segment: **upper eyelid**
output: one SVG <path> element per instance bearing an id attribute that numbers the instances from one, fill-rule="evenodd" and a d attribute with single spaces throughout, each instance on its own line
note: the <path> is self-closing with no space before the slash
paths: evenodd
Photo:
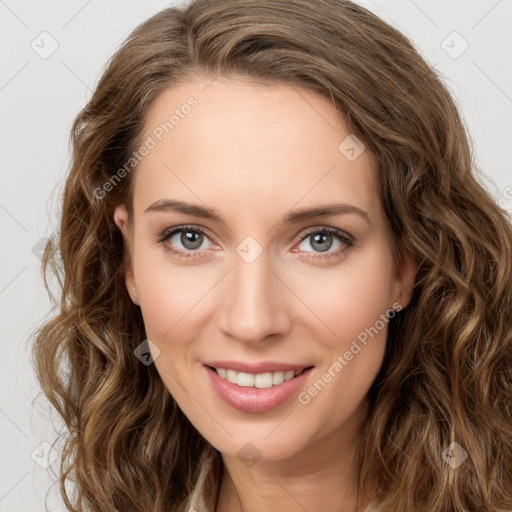
<path id="1" fill-rule="evenodd" d="M 307 237 L 313 234 L 320 232 L 325 232 L 331 234 L 337 235 L 342 238 L 347 238 L 353 241 L 354 237 L 342 229 L 326 226 L 313 226 L 313 227 L 302 230 L 298 237 L 300 238 Z"/>
<path id="2" fill-rule="evenodd" d="M 197 225 L 180 225 L 171 228 L 167 228 L 162 231 L 158 236 L 158 241 L 166 240 L 171 236 L 182 231 L 188 230 L 193 231 L 197 231 L 202 233 L 206 235 L 210 238 L 215 239 L 216 237 L 211 235 L 211 233 L 208 229 L 203 226 Z"/>

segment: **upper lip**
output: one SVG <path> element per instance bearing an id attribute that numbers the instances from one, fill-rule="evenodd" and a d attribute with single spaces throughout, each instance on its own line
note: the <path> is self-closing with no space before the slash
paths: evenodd
<path id="1" fill-rule="evenodd" d="M 271 361 L 267 361 L 256 363 L 247 363 L 239 361 L 230 361 L 225 360 L 221 361 L 208 361 L 204 363 L 205 365 L 216 368 L 230 369 L 239 372 L 255 374 L 270 372 L 285 371 L 283 372 L 301 370 L 314 366 L 309 364 L 302 364 L 284 363 Z"/>

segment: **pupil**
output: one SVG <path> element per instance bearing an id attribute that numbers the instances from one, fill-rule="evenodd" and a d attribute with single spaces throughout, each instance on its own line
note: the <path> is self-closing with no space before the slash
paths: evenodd
<path id="1" fill-rule="evenodd" d="M 332 235 L 326 234 L 317 234 L 313 236 L 313 240 L 311 244 L 313 248 L 317 249 L 318 251 L 323 252 L 327 250 L 331 247 L 332 243 Z M 327 241 L 330 243 L 326 245 L 328 246 L 322 246 L 321 244 L 326 242 Z"/>
<path id="2" fill-rule="evenodd" d="M 191 249 L 196 249 L 201 246 L 203 234 L 192 231 L 184 231 L 181 235 L 181 242 L 186 248 Z"/>

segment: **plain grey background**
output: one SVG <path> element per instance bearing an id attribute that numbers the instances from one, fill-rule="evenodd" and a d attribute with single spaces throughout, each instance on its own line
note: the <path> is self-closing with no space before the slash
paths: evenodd
<path id="1" fill-rule="evenodd" d="M 40 277 L 40 250 L 43 238 L 49 236 L 57 224 L 59 197 L 70 160 L 69 133 L 73 118 L 86 103 L 109 57 L 134 28 L 151 15 L 174 3 L 154 0 L 145 3 L 124 0 L 22 1 L 0 0 L 0 114 L 1 118 L 0 183 L 0 305 L 1 311 L 0 434 L 0 512 L 44 511 L 45 493 L 56 477 L 59 462 L 50 446 L 56 436 L 50 420 L 49 407 L 45 399 L 34 400 L 39 390 L 29 359 L 29 335 L 48 315 L 50 304 Z M 508 0 L 392 0 L 359 2 L 409 36 L 426 59 L 439 70 L 460 108 L 472 138 L 477 164 L 485 174 L 485 185 L 504 208 L 512 212 L 512 173 L 510 159 L 512 140 L 512 31 L 512 1 Z M 58 495 L 56 484 L 48 495 L 49 509 L 56 512 L 66 510 Z M 60 429 L 58 418 L 53 417 L 55 428 Z"/>

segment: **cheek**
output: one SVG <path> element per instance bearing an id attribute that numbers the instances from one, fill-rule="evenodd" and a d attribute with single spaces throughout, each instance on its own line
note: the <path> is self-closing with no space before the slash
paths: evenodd
<path id="1" fill-rule="evenodd" d="M 294 289 L 307 305 L 316 318 L 317 324 L 326 335 L 317 337 L 333 348 L 342 348 L 370 328 L 390 310 L 393 301 L 392 258 L 384 249 L 375 247 L 375 250 L 353 255 L 335 271 L 318 272 L 318 270 L 302 273 L 300 278 L 295 280 Z M 379 323 L 380 330 L 384 327 Z"/>
<path id="2" fill-rule="evenodd" d="M 389 266 L 380 258 L 375 260 L 375 266 L 366 265 L 337 273 L 337 279 L 332 279 L 332 275 L 317 283 L 318 294 L 308 295 L 312 299 L 311 307 L 323 322 L 316 321 L 318 334 L 315 338 L 323 350 L 322 362 L 315 377 L 310 384 L 298 397 L 299 403 L 305 407 L 311 417 L 319 418 L 312 420 L 319 432 L 327 433 L 346 420 L 362 402 L 380 370 L 385 353 L 389 320 L 395 315 L 390 310 L 392 303 Z M 329 418 L 325 417 L 324 411 L 330 411 Z"/>
<path id="3" fill-rule="evenodd" d="M 171 337 L 175 332 L 193 324 L 194 312 L 200 304 L 201 298 L 206 295 L 214 282 L 213 277 L 206 268 L 202 269 L 194 266 L 183 266 L 179 267 L 166 260 L 166 255 L 158 254 L 159 250 L 140 250 L 134 263 L 134 270 L 141 309 L 147 334 L 149 338 L 153 337 L 155 341 L 164 341 L 167 337 Z"/>
<path id="4" fill-rule="evenodd" d="M 307 404 L 315 410 L 337 411 L 323 428 L 328 429 L 345 419 L 364 398 L 381 367 L 385 351 L 389 320 L 394 316 L 390 309 L 393 302 L 392 255 L 380 246 L 373 251 L 368 251 L 359 258 L 354 257 L 333 279 L 332 273 L 317 283 L 318 294 L 309 295 L 314 298 L 313 305 L 322 320 L 330 329 L 329 334 L 323 337 L 318 336 L 329 354 L 325 359 L 315 382 L 302 396 L 301 404 Z"/>

